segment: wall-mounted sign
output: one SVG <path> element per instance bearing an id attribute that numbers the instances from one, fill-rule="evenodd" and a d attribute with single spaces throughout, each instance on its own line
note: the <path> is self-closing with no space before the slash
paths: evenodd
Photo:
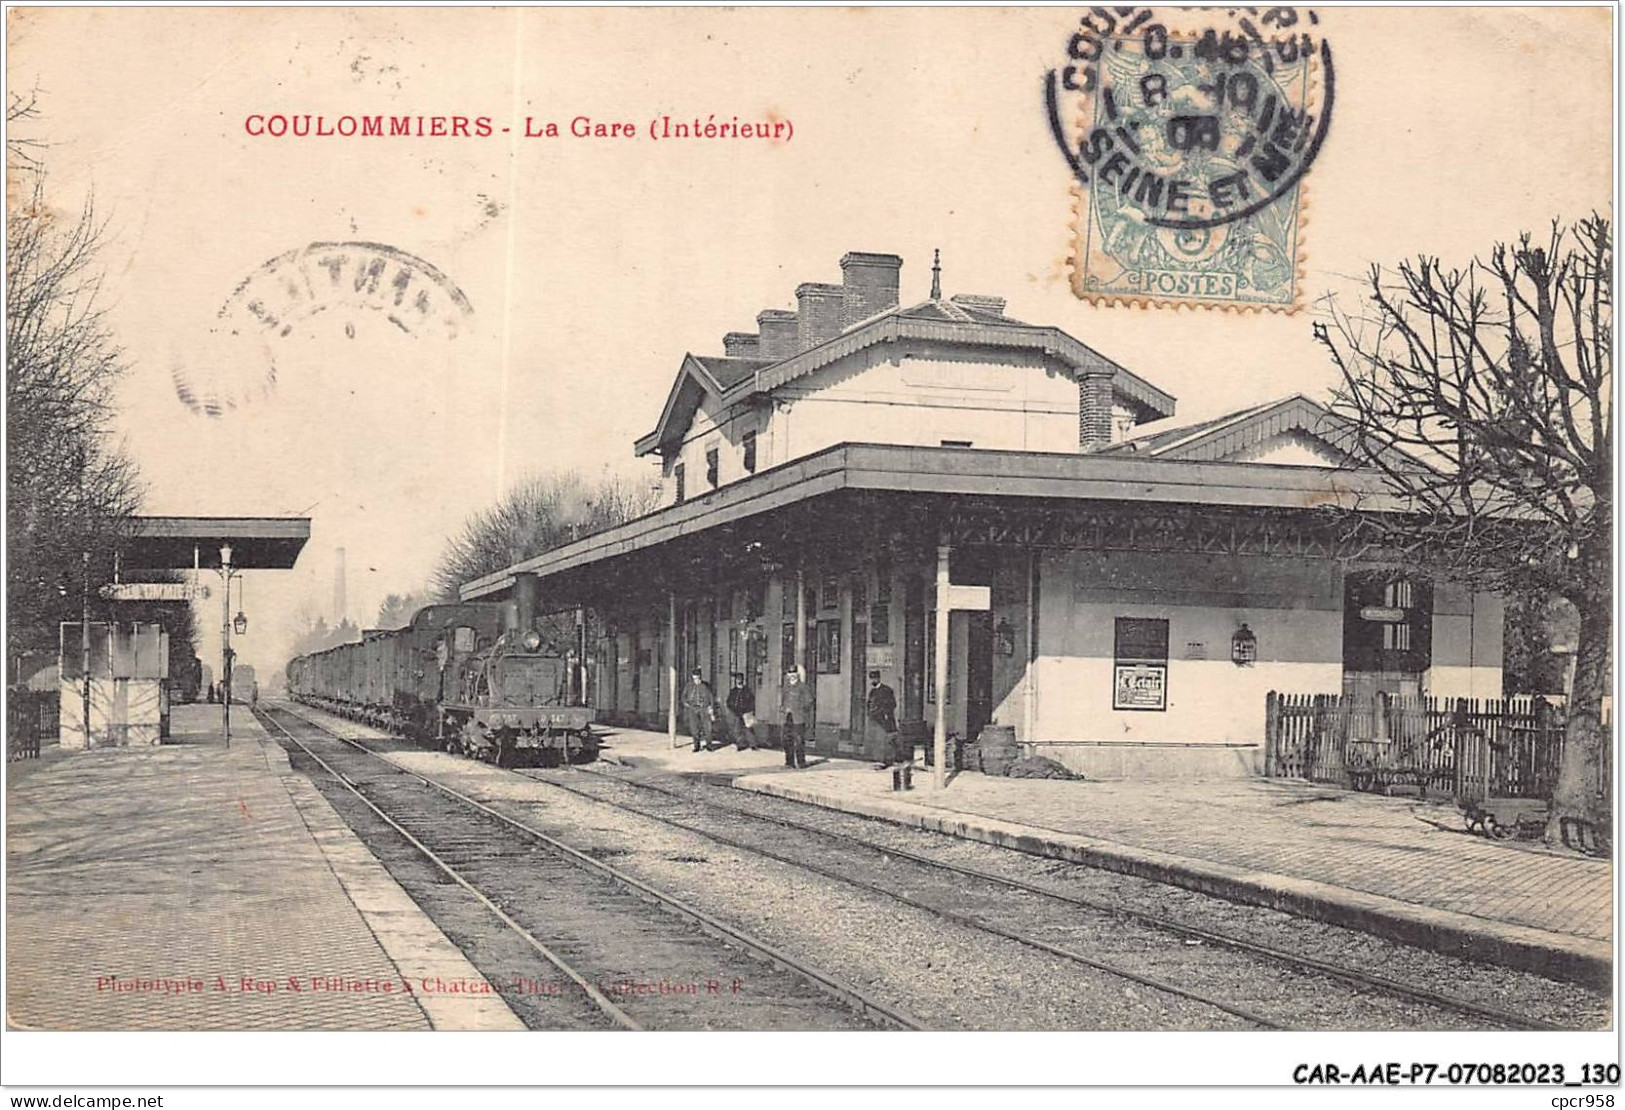
<path id="1" fill-rule="evenodd" d="M 1167 666 L 1163 664 L 1119 664 L 1114 665 L 1113 710 L 1165 711 L 1167 692 Z"/>
<path id="2" fill-rule="evenodd" d="M 112 583 L 101 586 L 99 593 L 103 598 L 115 601 L 133 601 L 182 602 L 207 599 L 210 595 L 209 587 L 203 585 L 195 586 L 188 583 Z"/>
<path id="3" fill-rule="evenodd" d="M 1382 623 L 1401 623 L 1407 621 L 1407 610 L 1398 607 L 1376 606 L 1365 606 L 1360 609 L 1360 617 L 1366 621 Z"/>
<path id="4" fill-rule="evenodd" d="M 1257 638 L 1246 623 L 1242 623 L 1232 637 L 1232 661 L 1238 666 L 1252 666 L 1257 658 Z"/>
<path id="5" fill-rule="evenodd" d="M 1134 618 L 1118 617 L 1114 624 L 1113 710 L 1166 711 L 1169 632 L 1169 621 L 1164 618 Z"/>

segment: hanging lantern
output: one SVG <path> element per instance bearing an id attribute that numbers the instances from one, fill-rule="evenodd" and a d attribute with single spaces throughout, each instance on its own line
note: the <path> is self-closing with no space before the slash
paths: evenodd
<path id="1" fill-rule="evenodd" d="M 1242 623 L 1232 637 L 1232 662 L 1238 666 L 1252 666 L 1257 658 L 1257 639 L 1246 623 Z"/>
<path id="2" fill-rule="evenodd" d="M 233 620 L 232 624 L 235 634 L 240 636 L 246 634 L 248 623 L 245 613 L 240 610 Z"/>
<path id="3" fill-rule="evenodd" d="M 1001 619 L 995 629 L 994 638 L 994 650 L 996 654 L 1003 656 L 1013 656 L 1015 651 L 1015 632 L 1009 621 Z"/>

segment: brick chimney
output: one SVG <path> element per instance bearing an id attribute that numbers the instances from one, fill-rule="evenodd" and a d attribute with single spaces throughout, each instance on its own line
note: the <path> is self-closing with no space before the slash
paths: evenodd
<path id="1" fill-rule="evenodd" d="M 1107 446 L 1112 442 L 1113 410 L 1112 378 L 1110 374 L 1081 374 L 1078 380 L 1079 408 L 1079 449 L 1083 452 L 1090 452 Z"/>
<path id="2" fill-rule="evenodd" d="M 777 309 L 767 309 L 758 314 L 757 320 L 759 333 L 758 349 L 760 358 L 776 360 L 786 359 L 798 353 L 798 335 L 799 329 L 797 312 Z"/>
<path id="3" fill-rule="evenodd" d="M 954 294 L 949 298 L 951 302 L 964 307 L 979 310 L 986 313 L 1002 316 L 1007 303 L 1005 298 L 984 295 L 970 294 Z"/>
<path id="4" fill-rule="evenodd" d="M 897 255 L 863 252 L 848 252 L 840 261 L 843 277 L 843 329 L 859 321 L 898 306 L 902 259 Z"/>
<path id="5" fill-rule="evenodd" d="M 798 351 L 807 350 L 839 335 L 843 328 L 845 290 L 843 286 L 815 283 L 803 283 L 796 288 L 799 330 Z"/>
<path id="6" fill-rule="evenodd" d="M 729 332 L 723 336 L 724 351 L 727 357 L 751 358 L 759 357 L 760 344 L 758 333 Z"/>

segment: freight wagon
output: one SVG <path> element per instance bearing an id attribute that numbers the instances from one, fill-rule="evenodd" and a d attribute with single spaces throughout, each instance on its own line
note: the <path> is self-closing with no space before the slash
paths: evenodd
<path id="1" fill-rule="evenodd" d="M 548 764 L 564 761 L 585 762 L 598 757 L 598 741 L 592 730 L 593 712 L 578 698 L 577 660 L 550 648 L 537 631 L 505 627 L 504 606 L 488 603 L 434 604 L 418 611 L 404 629 L 364 631 L 362 640 L 291 660 L 286 671 L 289 696 L 295 700 L 455 752 L 503 765 L 529 759 Z"/>

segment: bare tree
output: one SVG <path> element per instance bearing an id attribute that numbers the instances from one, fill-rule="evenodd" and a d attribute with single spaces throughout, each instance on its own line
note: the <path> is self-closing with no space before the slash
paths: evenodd
<path id="1" fill-rule="evenodd" d="M 75 218 L 65 219 L 46 205 L 41 144 L 12 133 L 7 148 L 12 203 L 7 218 L 7 400 L 8 652 L 54 642 L 57 621 L 78 619 L 84 593 L 92 595 L 111 573 L 111 553 L 139 503 L 141 493 L 134 465 L 111 440 L 113 386 L 125 370 L 124 357 L 97 303 L 100 280 L 97 257 L 105 231 L 88 200 Z M 34 98 L 10 97 L 7 120 L 14 128 L 35 116 Z"/>
<path id="2" fill-rule="evenodd" d="M 1610 804 L 1598 771 L 1610 735 L 1601 722 L 1611 663 L 1612 399 L 1612 232 L 1610 219 L 1594 214 L 1569 228 L 1556 224 L 1543 244 L 1526 234 L 1462 269 L 1425 257 L 1370 274 L 1370 309 L 1351 316 L 1333 302 L 1315 332 L 1344 376 L 1333 409 L 1354 424 L 1356 461 L 1377 471 L 1410 512 L 1396 515 L 1359 514 L 1359 528 L 1441 573 L 1487 588 L 1565 598 L 1580 614 L 1575 671 L 1547 840 L 1556 841 L 1578 820 L 1606 829 Z"/>
<path id="3" fill-rule="evenodd" d="M 432 579 L 433 590 L 444 600 L 457 600 L 460 585 L 641 515 L 655 507 L 655 491 L 607 474 L 594 483 L 572 471 L 561 474 L 530 477 L 517 484 L 495 505 L 471 516 L 457 535 L 449 541 Z"/>
<path id="4" fill-rule="evenodd" d="M 404 627 L 409 623 L 418 610 L 428 604 L 428 600 L 413 590 L 406 593 L 391 593 L 386 596 L 380 606 L 374 627 L 384 629 L 392 629 Z"/>

